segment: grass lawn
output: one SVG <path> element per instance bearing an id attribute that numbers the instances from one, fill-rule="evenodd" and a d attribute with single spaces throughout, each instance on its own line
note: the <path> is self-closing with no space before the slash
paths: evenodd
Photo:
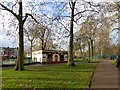
<path id="1" fill-rule="evenodd" d="M 88 86 L 92 73 L 94 69 L 97 64 L 98 63 L 81 63 L 83 64 L 79 64 L 74 67 L 70 67 L 66 66 L 66 64 L 53 65 L 47 66 L 41 66 L 31 67 L 27 67 L 26 70 L 22 71 L 15 71 L 11 69 L 3 69 L 2 72 L 2 87 L 5 88 L 88 88 Z"/>

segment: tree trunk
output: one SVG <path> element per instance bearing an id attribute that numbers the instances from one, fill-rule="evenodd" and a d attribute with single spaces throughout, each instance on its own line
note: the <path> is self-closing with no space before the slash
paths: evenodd
<path id="1" fill-rule="evenodd" d="M 83 54 L 82 49 L 80 44 L 79 43 L 80 54 L 82 57 L 83 59 Z"/>
<path id="2" fill-rule="evenodd" d="M 91 56 L 90 53 L 90 42 L 88 42 L 89 52 L 89 61 Z"/>
<path id="3" fill-rule="evenodd" d="M 21 70 L 25 69 L 24 68 L 24 64 L 23 66 L 24 62 L 23 63 L 24 60 L 24 41 L 23 37 L 24 39 L 23 35 L 24 37 L 23 31 L 23 27 L 22 14 L 22 2 L 19 2 L 19 45 L 18 52 L 18 56 L 15 68 L 16 71 Z"/>
<path id="4" fill-rule="evenodd" d="M 73 48 L 73 26 L 74 16 L 75 2 L 71 2 L 72 4 L 72 10 L 70 24 L 70 37 L 69 46 L 68 57 L 68 61 L 67 65 L 70 66 L 75 66 L 74 61 Z"/>
<path id="5" fill-rule="evenodd" d="M 32 44 L 33 40 L 31 40 L 31 49 L 30 47 L 31 51 L 30 53 L 31 55 L 31 60 L 32 58 Z"/>
<path id="6" fill-rule="evenodd" d="M 91 55 L 90 50 L 91 50 L 90 46 L 90 42 L 88 40 L 87 44 L 88 42 L 88 52 L 89 58 L 88 62 L 90 63 L 90 59 Z"/>
<path id="7" fill-rule="evenodd" d="M 41 42 L 42 40 L 41 44 L 42 44 L 41 48 L 42 46 L 42 50 L 44 50 L 44 40 L 42 38 Z"/>
<path id="8" fill-rule="evenodd" d="M 94 51 L 93 40 L 91 40 L 91 45 L 92 55 L 92 59 L 94 55 Z"/>

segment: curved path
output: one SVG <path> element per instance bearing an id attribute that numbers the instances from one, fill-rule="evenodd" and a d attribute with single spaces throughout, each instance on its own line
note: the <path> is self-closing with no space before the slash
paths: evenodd
<path id="1" fill-rule="evenodd" d="M 120 71 L 119 73 L 118 70 L 115 66 L 115 65 L 112 64 L 112 60 L 101 60 L 99 64 L 97 65 L 96 69 L 92 78 L 92 83 L 91 87 L 92 89 L 90 90 L 120 90 L 120 84 L 118 79 L 120 79 L 119 77 L 120 73 L 119 75 Z"/>

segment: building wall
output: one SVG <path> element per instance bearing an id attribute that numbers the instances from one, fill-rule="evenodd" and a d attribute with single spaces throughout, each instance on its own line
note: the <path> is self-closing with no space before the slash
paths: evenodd
<path id="1" fill-rule="evenodd" d="M 40 63 L 49 62 L 47 63 L 52 62 L 62 62 L 67 61 L 67 53 L 62 53 L 64 52 L 59 53 L 61 52 L 57 53 L 56 51 L 44 51 L 40 50 L 40 51 L 33 52 L 32 55 L 33 58 L 36 59 L 37 62 L 42 62 Z M 62 56 L 61 57 L 61 55 L 62 55 Z"/>
<path id="2" fill-rule="evenodd" d="M 42 50 L 34 52 L 32 52 L 32 57 L 34 60 L 35 58 L 37 62 L 42 62 L 43 58 L 42 60 L 43 55 L 42 54 Z"/>
<path id="3" fill-rule="evenodd" d="M 4 51 L 2 47 L 0 47 L 0 55 L 3 55 L 4 53 Z"/>
<path id="4" fill-rule="evenodd" d="M 0 58 L 5 59 L 6 57 L 13 58 L 11 57 L 16 58 L 18 53 L 18 52 L 17 48 L 11 48 L 7 47 L 9 48 L 4 47 L 0 47 Z"/>

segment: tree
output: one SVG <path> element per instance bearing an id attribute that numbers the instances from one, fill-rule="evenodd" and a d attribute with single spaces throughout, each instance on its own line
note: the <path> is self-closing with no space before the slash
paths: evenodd
<path id="1" fill-rule="evenodd" d="M 74 19 L 74 12 L 76 1 L 72 2 L 74 1 L 70 1 L 71 8 L 70 6 L 71 10 L 71 14 L 70 21 L 70 34 L 69 32 L 70 36 L 69 46 L 68 57 L 68 66 L 74 66 L 75 64 L 74 65 L 74 60 L 73 47 L 73 31 L 74 23 L 73 25 Z"/>
<path id="2" fill-rule="evenodd" d="M 112 12 L 111 18 L 113 18 L 113 20 L 111 20 L 115 23 L 113 24 L 118 24 L 116 25 L 118 26 L 111 31 L 116 31 L 117 33 L 118 34 L 114 37 L 118 36 L 118 41 L 117 39 L 118 47 L 118 55 L 120 55 L 120 46 L 119 48 L 120 44 L 120 38 L 119 40 L 120 32 L 120 1 L 118 0 L 116 0 L 112 3 L 106 3 L 105 5 L 106 7 L 105 8 L 106 12 L 111 14 Z"/>
<path id="3" fill-rule="evenodd" d="M 114 10 L 112 6 L 108 6 L 112 3 L 107 4 L 109 3 L 102 3 L 103 5 L 101 12 L 99 15 L 98 20 L 99 21 L 98 28 L 99 26 L 98 30 L 98 34 L 95 45 L 96 53 L 101 55 L 102 56 L 104 54 L 112 54 L 114 50 L 112 50 L 112 49 L 111 46 L 112 48 L 112 43 L 113 43 L 111 38 L 113 37 L 113 30 L 112 30 L 114 27 L 114 23 L 116 22 L 115 18 L 116 16 L 114 11 L 113 13 L 113 9 Z M 110 13 L 111 11 L 112 10 L 112 13 Z"/>
<path id="4" fill-rule="evenodd" d="M 69 47 L 68 54 L 68 61 L 67 65 L 70 66 L 75 66 L 74 61 L 74 55 L 73 51 L 74 53 L 73 46 L 73 35 L 75 28 L 76 25 L 80 25 L 81 21 L 80 23 L 80 18 L 81 20 L 83 16 L 84 17 L 86 11 L 86 13 L 89 12 L 96 12 L 95 6 L 96 7 L 100 6 L 99 5 L 95 5 L 91 2 L 89 2 L 82 0 L 81 1 L 75 0 L 69 0 L 69 5 L 67 4 L 65 4 L 67 7 L 66 9 L 68 10 L 63 10 L 62 8 L 61 12 L 66 14 L 64 15 L 62 14 L 61 16 L 60 12 L 58 16 L 57 14 L 56 17 L 57 19 L 61 19 L 62 17 L 62 22 L 64 17 L 67 18 L 69 18 L 69 24 L 68 26 L 64 24 L 60 21 L 59 22 L 62 26 L 63 24 L 64 29 L 68 31 L 69 35 L 69 45 L 68 49 Z M 67 14 L 63 11 L 67 11 L 68 12 Z M 67 28 L 69 25 L 69 29 Z M 69 9 L 68 7 L 69 6 Z M 84 7 L 86 8 L 83 8 Z"/>
<path id="5" fill-rule="evenodd" d="M 34 17 L 30 14 L 26 13 L 24 18 L 23 15 L 23 11 L 22 6 L 23 8 L 22 4 L 22 0 L 18 0 L 19 9 L 18 14 L 14 12 L 14 11 L 10 9 L 6 6 L 1 3 L 0 2 L 0 6 L 1 6 L 3 10 L 5 10 L 9 12 L 14 16 L 15 16 L 18 21 L 19 25 L 19 42 L 18 55 L 15 67 L 16 72 L 17 71 L 20 70 L 18 71 L 23 70 L 24 70 L 24 61 L 23 63 L 24 57 L 24 40 L 23 36 L 24 38 L 23 30 L 23 26 L 25 22 L 29 15 L 30 17 L 31 15 L 32 19 L 33 19 L 37 22 Z"/>
<path id="6" fill-rule="evenodd" d="M 83 40 L 82 42 L 83 44 L 86 40 L 88 45 L 88 48 L 86 44 L 86 46 L 88 49 L 89 55 L 89 59 L 91 55 L 93 59 L 94 54 L 99 54 L 103 55 L 103 53 L 107 53 L 107 55 L 110 51 L 110 29 L 113 24 L 111 21 L 111 17 L 110 19 L 109 17 L 105 15 L 105 13 L 101 11 L 98 16 L 98 14 L 96 14 L 88 16 L 86 20 L 84 20 L 86 21 L 82 23 L 81 26 L 80 30 L 77 32 L 76 33 L 77 39 L 82 40 Z"/>
<path id="7" fill-rule="evenodd" d="M 88 4 L 88 7 L 83 10 L 84 11 L 79 11 L 79 10 L 76 6 L 77 0 L 70 0 L 69 3 L 70 8 L 71 10 L 70 23 L 70 31 L 69 35 L 70 35 L 69 47 L 68 60 L 68 66 L 74 66 L 75 65 L 74 62 L 73 46 L 73 34 L 74 22 L 78 24 L 78 22 L 83 16 L 84 18 L 83 14 L 86 12 L 97 12 L 94 7 L 98 7 L 100 5 L 95 5 L 91 2 L 89 2 L 83 1 L 83 5 Z"/>
<path id="8" fill-rule="evenodd" d="M 117 12 L 118 20 L 117 24 L 118 22 L 118 55 L 120 55 L 120 1 L 116 1 L 118 2 L 115 2 L 115 9 Z"/>
<path id="9" fill-rule="evenodd" d="M 53 42 L 52 41 L 53 37 L 52 38 L 53 34 L 53 30 L 48 27 L 48 26 L 41 23 L 40 24 L 36 24 L 34 28 L 37 32 L 36 36 L 37 42 L 38 44 L 39 42 L 39 46 L 40 48 L 38 49 L 45 50 L 46 50 L 49 42 L 50 45 L 49 41 Z"/>
<path id="10" fill-rule="evenodd" d="M 37 32 L 38 32 L 35 28 L 35 22 L 34 22 L 30 20 L 28 26 L 27 24 L 27 28 L 24 28 L 25 35 L 30 42 L 30 54 L 32 59 L 32 53 L 34 44 L 33 46 L 34 42 L 35 43 Z"/>
<path id="11" fill-rule="evenodd" d="M 85 34 L 80 31 L 79 31 L 75 33 L 74 36 L 74 46 L 75 52 L 78 51 L 79 51 L 80 57 L 82 57 L 84 61 L 85 57 L 86 56 L 88 55 L 85 55 L 86 50 L 85 50 L 87 46 L 91 46 L 86 44 L 88 44 L 88 38 L 86 38 Z"/>
<path id="12" fill-rule="evenodd" d="M 93 59 L 94 53 L 94 45 L 97 34 L 97 30 L 98 20 L 97 20 L 92 17 L 96 17 L 92 15 L 93 16 L 88 16 L 84 23 L 82 23 L 82 25 L 78 34 L 80 35 L 78 35 L 80 39 L 81 38 L 83 41 L 83 43 L 86 41 L 88 45 L 89 53 L 89 57 L 90 59 L 90 54 Z M 80 37 L 81 36 L 83 37 Z M 91 51 L 91 54 L 90 53 Z"/>
<path id="13" fill-rule="evenodd" d="M 38 25 L 36 28 L 38 32 L 37 37 L 38 38 L 40 42 L 38 43 L 41 43 L 41 49 L 44 50 L 45 50 L 47 41 L 49 40 L 47 39 L 51 37 L 49 37 L 50 33 L 50 28 L 49 30 L 47 26 L 41 24 L 42 25 Z"/>

